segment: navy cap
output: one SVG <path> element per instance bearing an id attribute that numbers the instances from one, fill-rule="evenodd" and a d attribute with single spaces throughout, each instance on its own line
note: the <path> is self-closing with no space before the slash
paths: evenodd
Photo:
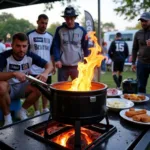
<path id="1" fill-rule="evenodd" d="M 77 16 L 75 9 L 71 6 L 69 6 L 65 8 L 64 15 L 61 17 L 77 17 L 78 15 Z"/>
<path id="2" fill-rule="evenodd" d="M 150 12 L 144 12 L 140 17 L 138 20 L 142 20 L 142 19 L 147 21 L 150 20 Z"/>

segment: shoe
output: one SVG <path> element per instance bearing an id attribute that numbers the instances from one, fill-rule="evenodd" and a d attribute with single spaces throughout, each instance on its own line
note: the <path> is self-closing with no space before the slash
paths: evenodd
<path id="1" fill-rule="evenodd" d="M 34 116 L 40 115 L 40 111 L 38 110 L 34 112 Z"/>
<path id="2" fill-rule="evenodd" d="M 101 74 L 105 74 L 105 72 L 101 71 Z"/>
<path id="3" fill-rule="evenodd" d="M 4 125 L 2 126 L 6 126 L 12 124 L 14 122 L 11 120 L 5 120 Z"/>
<path id="4" fill-rule="evenodd" d="M 121 87 L 117 87 L 117 90 L 121 90 Z"/>
<path id="5" fill-rule="evenodd" d="M 18 114 L 19 119 L 23 120 L 28 118 L 26 112 L 26 110 L 21 109 Z"/>
<path id="6" fill-rule="evenodd" d="M 45 113 L 51 111 L 47 108 L 45 108 L 44 110 L 43 108 L 43 113 Z"/>

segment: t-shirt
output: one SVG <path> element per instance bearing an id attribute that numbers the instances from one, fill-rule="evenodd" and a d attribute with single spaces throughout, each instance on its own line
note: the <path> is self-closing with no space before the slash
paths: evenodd
<path id="1" fill-rule="evenodd" d="M 27 74 L 29 74 L 29 71 L 32 65 L 33 64 L 37 64 L 35 65 L 39 66 L 43 68 L 46 65 L 47 61 L 38 56 L 31 52 L 27 52 L 27 53 L 22 60 L 19 61 L 14 58 L 12 54 L 12 50 L 7 50 L 9 51 L 6 51 L 2 53 L 0 53 L 0 72 L 21 72 Z M 11 78 L 8 82 L 11 84 L 19 83 L 20 82 L 19 80 L 15 78 Z"/>
<path id="2" fill-rule="evenodd" d="M 0 53 L 5 51 L 6 48 L 4 44 L 0 42 Z"/>
<path id="3" fill-rule="evenodd" d="M 29 50 L 36 54 L 44 59 L 49 62 L 51 61 L 51 57 L 50 56 L 52 53 L 51 49 L 53 37 L 50 33 L 46 32 L 42 34 L 40 34 L 35 30 L 34 30 L 27 33 L 29 42 Z M 43 72 L 44 70 L 44 69 L 39 67 L 35 65 L 32 65 L 31 69 L 30 70 L 30 74 L 37 75 Z"/>

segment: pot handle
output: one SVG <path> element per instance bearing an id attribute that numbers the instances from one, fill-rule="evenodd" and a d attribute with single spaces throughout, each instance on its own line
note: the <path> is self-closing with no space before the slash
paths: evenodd
<path id="1" fill-rule="evenodd" d="M 32 83 L 32 85 L 39 89 L 44 96 L 49 100 L 51 100 L 51 91 L 49 86 L 48 84 L 45 88 L 43 85 L 40 85 L 36 83 Z"/>

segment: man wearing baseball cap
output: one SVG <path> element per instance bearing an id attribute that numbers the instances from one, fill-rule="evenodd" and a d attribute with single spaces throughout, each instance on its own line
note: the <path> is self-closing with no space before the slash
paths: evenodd
<path id="1" fill-rule="evenodd" d="M 150 20 L 150 12 L 144 12 L 140 17 L 138 20 L 139 22 L 139 20 L 143 20 L 147 21 Z"/>
<path id="2" fill-rule="evenodd" d="M 88 42 L 85 37 L 87 33 L 84 28 L 79 25 L 79 24 L 75 22 L 75 20 L 78 15 L 77 16 L 75 9 L 71 6 L 69 6 L 65 8 L 64 13 L 62 17 L 63 17 L 65 21 L 61 26 L 57 27 L 54 37 L 53 42 L 53 50 L 55 65 L 58 69 L 58 81 L 67 81 L 70 76 L 72 80 L 78 77 L 78 72 L 77 68 L 78 62 L 79 62 L 83 61 L 83 57 L 88 56 L 89 52 L 87 46 L 88 46 Z"/>
<path id="3" fill-rule="evenodd" d="M 136 32 L 134 39 L 132 53 L 132 69 L 134 72 L 135 70 L 137 74 L 138 84 L 138 92 L 142 93 L 146 93 L 146 88 L 148 79 L 150 72 L 150 12 L 144 12 L 140 17 L 138 20 L 142 23 L 141 24 L 142 29 Z"/>

